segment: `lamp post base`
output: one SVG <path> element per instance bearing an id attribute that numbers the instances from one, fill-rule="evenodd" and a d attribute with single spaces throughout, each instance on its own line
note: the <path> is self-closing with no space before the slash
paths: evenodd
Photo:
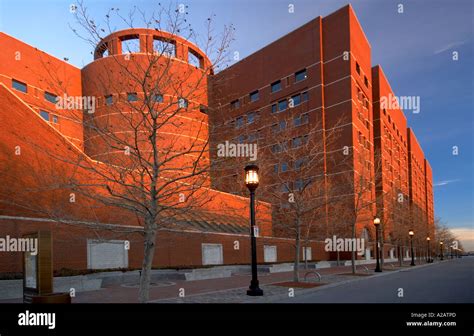
<path id="1" fill-rule="evenodd" d="M 375 268 L 374 272 L 381 272 L 383 271 L 379 268 Z"/>
<path id="2" fill-rule="evenodd" d="M 259 285 L 258 280 L 254 282 L 253 280 L 252 280 L 248 290 L 247 291 L 247 295 L 250 296 L 263 296 L 263 290 L 259 288 Z"/>
<path id="3" fill-rule="evenodd" d="M 263 290 L 259 288 L 255 288 L 251 289 L 248 289 L 247 291 L 247 295 L 250 296 L 263 296 Z"/>

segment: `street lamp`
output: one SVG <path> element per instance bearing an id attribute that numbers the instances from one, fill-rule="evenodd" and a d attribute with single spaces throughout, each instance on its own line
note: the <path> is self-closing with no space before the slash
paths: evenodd
<path id="1" fill-rule="evenodd" d="M 430 263 L 431 261 L 430 243 L 430 238 L 429 236 L 426 238 L 427 242 L 427 246 L 428 244 L 427 249 L 428 247 L 427 256 L 427 262 Z"/>
<path id="2" fill-rule="evenodd" d="M 443 241 L 440 241 L 440 260 L 441 260 L 445 259 L 443 257 L 444 250 L 443 252 Z"/>
<path id="3" fill-rule="evenodd" d="M 409 265 L 414 266 L 415 266 L 414 257 L 413 240 L 414 232 L 411 228 L 409 231 L 409 232 L 411 248 L 411 264 Z"/>
<path id="4" fill-rule="evenodd" d="M 263 290 L 259 288 L 259 284 L 257 272 L 257 256 L 256 247 L 255 224 L 255 191 L 259 185 L 258 166 L 254 164 L 248 164 L 245 168 L 245 183 L 250 192 L 250 207 L 251 235 L 251 260 L 252 278 L 247 295 L 252 296 L 263 296 Z"/>
<path id="5" fill-rule="evenodd" d="M 382 270 L 380 266 L 379 257 L 379 228 L 381 220 L 377 217 L 375 217 L 373 221 L 374 225 L 376 229 L 376 265 L 375 272 L 382 272 Z"/>

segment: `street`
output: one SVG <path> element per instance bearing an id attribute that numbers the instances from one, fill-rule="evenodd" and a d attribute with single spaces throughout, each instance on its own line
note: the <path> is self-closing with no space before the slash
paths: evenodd
<path id="1" fill-rule="evenodd" d="M 456 260 L 449 260 L 441 263 L 413 269 L 407 268 L 400 272 L 365 279 L 310 293 L 278 301 L 282 303 L 474 303 L 474 257 L 464 257 Z"/>

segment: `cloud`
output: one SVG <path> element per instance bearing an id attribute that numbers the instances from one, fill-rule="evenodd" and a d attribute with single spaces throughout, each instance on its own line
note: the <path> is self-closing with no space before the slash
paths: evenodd
<path id="1" fill-rule="evenodd" d="M 452 180 L 447 180 L 436 182 L 433 184 L 434 187 L 443 186 L 447 185 L 451 183 L 458 182 L 461 180 L 459 179 L 454 179 Z"/>
<path id="2" fill-rule="evenodd" d="M 450 228 L 450 230 L 459 240 L 462 244 L 465 251 L 474 251 L 474 228 L 470 227 L 472 228 Z"/>
<path id="3" fill-rule="evenodd" d="M 459 41 L 450 43 L 444 46 L 439 49 L 434 51 L 434 55 L 439 54 L 455 47 L 461 46 L 467 42 L 467 40 L 463 40 L 465 41 Z"/>

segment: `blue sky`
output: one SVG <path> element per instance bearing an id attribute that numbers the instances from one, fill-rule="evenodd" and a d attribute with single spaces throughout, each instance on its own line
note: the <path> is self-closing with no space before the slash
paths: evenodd
<path id="1" fill-rule="evenodd" d="M 473 228 L 474 219 L 473 210 L 473 151 L 474 73 L 473 2 L 469 0 L 413 0 L 409 1 L 373 0 L 351 1 L 351 3 L 372 46 L 372 64 L 381 64 L 396 95 L 421 96 L 421 110 L 420 114 L 406 113 L 409 125 L 413 128 L 424 151 L 433 168 L 435 188 L 435 214 L 450 226 L 459 230 Z M 217 32 L 226 24 L 232 23 L 236 29 L 236 39 L 231 48 L 244 57 L 319 15 L 326 16 L 349 2 L 338 0 L 293 0 L 289 1 L 271 0 L 212 0 L 186 1 L 177 1 L 188 6 L 189 20 L 195 31 L 202 30 L 207 17 L 214 13 Z M 0 0 L 0 30 L 60 58 L 68 57 L 71 64 L 81 67 L 92 61 L 91 46 L 75 37 L 68 25 L 74 22 L 68 6 L 74 1 L 50 0 Z M 96 19 L 103 18 L 108 8 L 119 7 L 123 13 L 135 5 L 147 10 L 152 9 L 154 1 L 84 1 Z M 452 61 L 452 51 L 459 52 L 459 61 Z M 459 156 L 452 155 L 452 146 L 459 146 Z M 294 13 L 288 13 L 288 3 L 294 4 Z M 398 13 L 398 3 L 404 4 L 404 13 Z"/>

